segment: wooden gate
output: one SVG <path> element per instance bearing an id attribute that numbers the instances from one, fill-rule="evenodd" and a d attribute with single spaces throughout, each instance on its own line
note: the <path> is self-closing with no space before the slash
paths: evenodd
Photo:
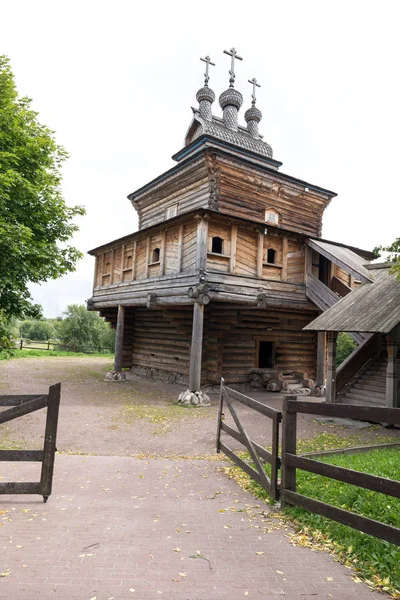
<path id="1" fill-rule="evenodd" d="M 61 390 L 61 383 L 50 386 L 48 395 L 12 395 L 0 396 L 0 407 L 14 407 L 0 412 L 0 425 L 40 409 L 47 407 L 47 411 L 44 444 L 43 450 L 0 450 L 0 461 L 37 461 L 42 463 L 40 482 L 14 482 L 0 483 L 0 494 L 37 494 L 42 495 L 45 503 L 52 492 L 52 485 L 56 447 L 56 439 Z"/>
<path id="2" fill-rule="evenodd" d="M 282 413 L 232 389 L 225 385 L 224 379 L 221 379 L 220 400 L 218 419 L 216 448 L 218 453 L 222 451 L 236 464 L 241 468 L 262 487 L 267 491 L 274 500 L 279 500 L 278 473 L 280 466 L 280 459 L 278 455 L 279 445 L 279 431 Z M 234 400 L 264 415 L 272 420 L 272 450 L 268 451 L 250 438 L 241 423 L 232 401 Z M 226 444 L 221 441 L 221 431 L 229 435 L 246 447 L 250 455 L 255 468 L 234 453 Z M 228 408 L 238 429 L 235 430 L 223 421 L 224 403 Z M 264 467 L 265 461 L 271 465 L 271 475 L 269 478 Z"/>

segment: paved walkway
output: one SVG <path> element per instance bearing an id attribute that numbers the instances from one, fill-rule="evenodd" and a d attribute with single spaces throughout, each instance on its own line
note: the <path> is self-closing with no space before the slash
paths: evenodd
<path id="1" fill-rule="evenodd" d="M 371 592 L 365 585 L 353 582 L 351 571 L 336 563 L 328 554 L 292 546 L 287 536 L 287 531 L 263 513 L 266 507 L 243 491 L 220 471 L 221 463 L 202 461 L 143 460 L 128 457 L 80 456 L 58 455 L 57 459 L 53 494 L 46 505 L 36 496 L 0 496 L 0 592 L 0 598 L 10 600 L 58 599 L 81 600 L 228 600 L 264 598 L 271 600 L 354 600 L 383 599 L 383 595 Z M 15 480 L 36 481 L 38 476 L 38 465 L 23 463 L 0 463 L 2 481 Z"/>

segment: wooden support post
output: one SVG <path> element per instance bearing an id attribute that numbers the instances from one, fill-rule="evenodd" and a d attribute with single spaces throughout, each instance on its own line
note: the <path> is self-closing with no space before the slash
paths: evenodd
<path id="1" fill-rule="evenodd" d="M 113 284 L 114 280 L 114 265 L 115 253 L 115 249 L 113 249 L 111 250 L 110 269 L 110 284 Z"/>
<path id="2" fill-rule="evenodd" d="M 120 281 L 123 282 L 124 278 L 125 259 L 125 244 L 122 245 L 121 254 L 121 258 L 120 277 Z"/>
<path id="3" fill-rule="evenodd" d="M 196 268 L 199 270 L 205 270 L 206 266 L 207 254 L 208 225 L 208 219 L 204 218 L 199 218 L 198 222 L 197 233 L 197 251 Z"/>
<path id="4" fill-rule="evenodd" d="M 296 454 L 297 448 L 296 442 L 297 430 L 297 413 L 289 411 L 288 400 L 296 400 L 296 396 L 288 396 L 283 403 L 283 417 L 282 440 L 282 474 L 281 497 L 281 507 L 285 507 L 285 490 L 296 492 L 296 468 L 288 466 L 286 462 L 286 453 L 292 454 Z"/>
<path id="5" fill-rule="evenodd" d="M 328 332 L 327 337 L 327 371 L 326 394 L 326 402 L 334 403 L 336 399 L 336 352 L 337 332 Z"/>
<path id="6" fill-rule="evenodd" d="M 163 276 L 165 273 L 165 265 L 166 245 L 166 231 L 164 230 L 161 235 L 161 239 L 160 260 L 160 276 Z"/>
<path id="7" fill-rule="evenodd" d="M 230 261 L 230 265 L 229 269 L 231 273 L 235 273 L 236 262 L 237 242 L 237 235 L 238 229 L 237 225 L 232 225 L 231 228 L 231 248 Z"/>
<path id="8" fill-rule="evenodd" d="M 204 308 L 204 304 L 197 301 L 195 301 L 193 309 L 192 339 L 190 353 L 189 376 L 189 389 L 191 392 L 200 391 L 201 383 L 202 350 L 203 336 Z"/>
<path id="9" fill-rule="evenodd" d="M 263 264 L 264 242 L 264 234 L 260 233 L 258 233 L 257 255 L 257 276 L 258 278 L 262 278 L 263 272 Z"/>
<path id="10" fill-rule="evenodd" d="M 388 357 L 387 357 L 386 380 L 386 408 L 400 408 L 399 383 L 398 363 L 397 359 L 398 351 L 398 336 L 395 334 L 387 334 L 387 351 Z"/>
<path id="11" fill-rule="evenodd" d="M 325 383 L 325 373 L 326 351 L 326 332 L 318 332 L 317 341 L 317 355 L 316 378 L 316 386 L 323 386 Z"/>
<path id="12" fill-rule="evenodd" d="M 132 280 L 135 280 L 136 276 L 136 272 L 137 252 L 137 240 L 135 240 L 133 244 L 132 263 Z"/>
<path id="13" fill-rule="evenodd" d="M 312 274 L 312 249 L 308 246 L 306 244 L 305 249 L 305 274 Z"/>
<path id="14" fill-rule="evenodd" d="M 125 308 L 121 303 L 118 307 L 118 311 L 116 331 L 115 347 L 114 366 L 114 370 L 117 371 L 121 370 L 122 366 L 123 354 L 123 344 L 124 328 L 125 312 Z"/>
<path id="15" fill-rule="evenodd" d="M 183 246 L 183 225 L 179 225 L 178 236 L 178 242 L 177 263 L 177 271 L 181 273 L 182 267 Z"/>
<path id="16" fill-rule="evenodd" d="M 282 241 L 282 263 L 281 280 L 286 282 L 287 278 L 288 255 L 288 250 L 289 246 L 288 242 L 288 238 L 285 236 Z"/>
<path id="17" fill-rule="evenodd" d="M 145 271 L 145 277 L 147 280 L 149 271 L 150 253 L 150 246 L 151 242 L 150 237 L 149 235 L 146 240 L 146 252 Z"/>
<path id="18" fill-rule="evenodd" d="M 45 434 L 40 485 L 40 493 L 43 497 L 45 503 L 52 492 L 52 485 L 56 447 L 56 440 L 61 390 L 61 384 L 59 383 L 49 387 Z"/>

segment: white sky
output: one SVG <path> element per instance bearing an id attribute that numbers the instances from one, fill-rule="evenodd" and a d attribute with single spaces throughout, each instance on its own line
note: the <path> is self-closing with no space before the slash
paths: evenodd
<path id="1" fill-rule="evenodd" d="M 399 37 L 400 7 L 399 0 L 319 0 L 187 1 L 81 0 L 15 0 L 1 5 L 0 53 L 10 57 L 19 92 L 32 98 L 41 121 L 56 132 L 56 139 L 71 155 L 64 168 L 63 192 L 68 204 L 83 204 L 88 215 L 79 220 L 80 232 L 73 241 L 83 252 L 138 229 L 136 215 L 126 195 L 176 164 L 169 158 L 182 147 L 197 89 L 203 84 L 204 65 L 198 58 L 209 54 L 217 66 L 211 69 L 210 85 L 218 96 L 228 85 L 229 58 L 221 52 L 235 46 L 244 60 L 237 65 L 236 86 L 245 98 L 240 121 L 250 102 L 251 87 L 247 80 L 255 76 L 262 85 L 256 101 L 264 116 L 259 129 L 273 149 L 275 158 L 284 163 L 280 171 L 339 193 L 325 213 L 323 237 L 368 249 L 380 244 L 390 244 L 399 234 L 400 201 L 397 186 L 400 130 Z M 42 304 L 47 317 L 58 316 L 70 303 L 82 303 L 91 296 L 94 258 L 86 256 L 78 265 L 76 272 L 56 281 L 32 287 L 34 300 Z M 219 106 L 214 102 L 214 114 L 220 114 Z"/>

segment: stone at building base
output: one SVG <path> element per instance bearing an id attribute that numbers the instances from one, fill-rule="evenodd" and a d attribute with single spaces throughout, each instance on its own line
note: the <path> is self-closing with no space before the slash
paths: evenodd
<path id="1" fill-rule="evenodd" d="M 177 404 L 186 406 L 201 407 L 205 407 L 211 405 L 209 396 L 201 391 L 192 392 L 189 390 L 185 390 L 187 391 L 181 393 L 178 398 Z"/>
<path id="2" fill-rule="evenodd" d="M 126 371 L 117 371 L 111 370 L 106 372 L 104 380 L 109 381 L 120 381 L 125 380 L 127 379 L 127 375 Z"/>

